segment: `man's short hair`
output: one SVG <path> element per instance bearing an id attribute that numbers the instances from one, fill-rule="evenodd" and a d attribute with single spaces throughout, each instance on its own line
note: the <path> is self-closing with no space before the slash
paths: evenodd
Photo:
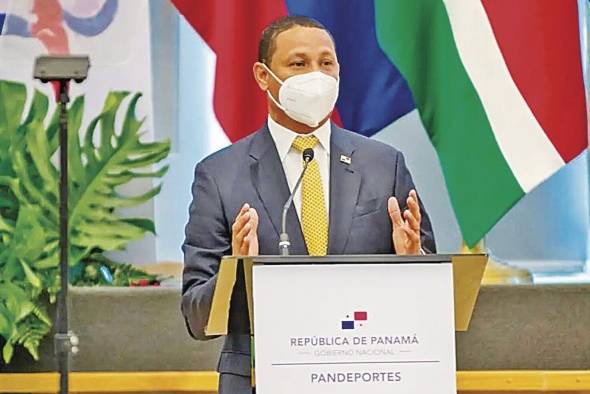
<path id="1" fill-rule="evenodd" d="M 320 22 L 312 18 L 304 16 L 291 15 L 276 19 L 267 26 L 262 33 L 261 38 L 259 42 L 258 61 L 269 66 L 276 47 L 275 46 L 276 37 L 281 33 L 290 29 L 296 26 L 308 27 L 321 29 L 327 32 L 335 46 L 335 42 L 333 37 L 329 30 Z"/>

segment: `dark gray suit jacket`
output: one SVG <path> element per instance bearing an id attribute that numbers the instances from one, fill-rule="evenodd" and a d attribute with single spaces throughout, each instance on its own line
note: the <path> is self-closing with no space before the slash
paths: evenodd
<path id="1" fill-rule="evenodd" d="M 197 339 L 210 339 L 204 334 L 221 256 L 231 254 L 231 225 L 242 205 L 247 202 L 258 211 L 259 219 L 258 235 L 260 255 L 277 255 L 282 208 L 290 192 L 278 154 L 268 128 L 264 126 L 254 134 L 206 158 L 197 165 L 192 190 L 193 195 L 183 248 L 184 262 L 182 297 L 182 311 L 190 334 Z M 397 197 L 403 211 L 407 195 L 414 185 L 401 153 L 390 146 L 332 125 L 330 159 L 330 201 L 328 254 L 395 254 L 391 236 L 392 225 L 387 210 L 387 200 L 392 195 Z M 229 328 L 218 366 L 218 372 L 250 376 L 250 347 L 248 317 L 244 295 L 237 291 L 232 299 Z M 307 255 L 307 251 L 296 211 L 292 205 L 287 214 L 287 229 L 291 242 L 290 252 L 294 255 Z M 422 206 L 422 247 L 428 253 L 435 253 L 435 244 L 430 222 L 426 212 Z M 341 154 L 350 157 L 351 163 L 347 164 L 340 161 Z"/>

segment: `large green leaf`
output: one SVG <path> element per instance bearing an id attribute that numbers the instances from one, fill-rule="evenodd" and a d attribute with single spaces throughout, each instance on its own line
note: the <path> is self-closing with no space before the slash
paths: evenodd
<path id="1" fill-rule="evenodd" d="M 43 304 L 48 300 L 54 303 L 59 287 L 59 171 L 57 164 L 59 133 L 59 108 L 50 109 L 50 98 L 36 90 L 25 113 L 27 99 L 25 86 L 19 83 L 0 80 L 0 334 L 6 342 L 2 350 L 4 362 L 8 363 L 12 357 L 15 346 L 22 346 L 37 360 L 39 342 L 51 330 L 51 322 Z M 127 270 L 119 270 L 117 265 L 102 255 L 106 251 L 124 249 L 130 241 L 138 240 L 148 232 L 155 233 L 154 222 L 143 218 L 124 218 L 119 215 L 118 209 L 145 203 L 160 192 L 161 185 L 151 184 L 144 190 L 134 195 L 122 194 L 120 187 L 137 179 L 149 180 L 163 177 L 168 170 L 168 166 L 156 167 L 169 153 L 170 142 L 146 142 L 141 130 L 143 122 L 135 116 L 135 109 L 141 94 L 131 95 L 127 92 L 112 92 L 107 96 L 102 111 L 88 123 L 88 127 L 83 131 L 85 103 L 83 96 L 74 98 L 69 108 L 68 117 L 69 222 L 70 238 L 69 262 L 73 269 L 82 264 L 106 264 L 114 270 L 117 283 L 124 283 Z"/>
<path id="2" fill-rule="evenodd" d="M 11 163 L 9 151 L 14 139 L 22 118 L 26 101 L 26 90 L 24 85 L 19 83 L 0 80 L 0 177 L 8 177 L 10 178 L 15 176 Z M 0 233 L 5 232 L 9 232 L 18 213 L 18 202 L 10 187 L 4 184 L 0 184 Z M 4 237 L 0 237 L 0 251 L 4 243 Z"/>
<path id="3" fill-rule="evenodd" d="M 14 135 L 21 122 L 21 118 L 23 113 L 26 100 L 26 89 L 24 85 L 20 83 L 0 80 L 0 163 L 8 154 L 8 149 L 10 146 Z"/>
<path id="4" fill-rule="evenodd" d="M 46 239 L 44 230 L 41 226 L 38 219 L 41 214 L 41 210 L 37 207 L 25 205 L 20 208 L 13 239 L 10 246 L 13 252 L 13 256 L 18 259 L 26 261 L 36 261 L 42 254 L 46 243 Z"/>
<path id="5" fill-rule="evenodd" d="M 41 286 L 41 282 L 37 275 L 33 272 L 26 261 L 21 259 L 22 260 L 19 260 L 24 273 L 26 278 L 31 285 L 36 288 L 40 288 Z"/>
<path id="6" fill-rule="evenodd" d="M 3 353 L 3 358 L 6 363 L 9 363 L 13 355 L 14 351 L 14 347 L 10 341 L 6 342 L 3 348 L 2 355 Z"/>
<path id="7" fill-rule="evenodd" d="M 141 162 L 141 167 L 152 166 L 166 157 L 169 152 L 169 142 L 142 142 L 140 131 L 142 122 L 135 117 L 135 110 L 140 94 L 133 95 L 129 103 L 120 133 L 115 133 L 115 117 L 124 99 L 129 95 L 125 92 L 114 92 L 107 97 L 102 113 L 89 125 L 81 150 L 87 159 L 84 165 L 83 176 L 78 179 L 79 184 L 73 187 L 70 209 L 70 226 L 77 231 L 71 235 L 81 246 L 94 247 L 105 250 L 122 247 L 127 242 L 141 238 L 147 229 L 152 227 L 141 223 L 113 217 L 110 213 L 112 209 L 137 205 L 145 202 L 154 197 L 160 190 L 159 185 L 138 196 L 125 196 L 116 191 L 118 187 L 137 177 L 163 177 L 167 168 L 139 175 L 133 169 Z M 77 138 L 73 145 L 80 143 Z M 100 145 L 96 146 L 95 141 L 100 141 Z"/>
<path id="8" fill-rule="evenodd" d="M 12 144 L 10 148 L 10 155 L 17 182 L 12 187 L 12 191 L 20 200 L 24 200 L 30 204 L 40 206 L 53 221 L 57 224 L 58 213 L 57 204 L 58 200 L 57 191 L 57 172 L 49 159 L 54 152 L 49 151 L 46 133 L 43 126 L 48 110 L 48 98 L 38 91 L 35 91 L 28 114 L 24 122 L 18 129 L 12 140 Z"/>
<path id="9" fill-rule="evenodd" d="M 12 328 L 11 327 L 12 323 L 9 318 L 10 318 L 10 315 L 8 311 L 4 306 L 0 306 L 0 335 L 5 336 L 3 337 L 8 337 Z"/>

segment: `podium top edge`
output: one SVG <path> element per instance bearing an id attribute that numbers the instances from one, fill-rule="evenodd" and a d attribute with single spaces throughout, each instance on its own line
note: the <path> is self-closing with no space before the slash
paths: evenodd
<path id="1" fill-rule="evenodd" d="M 470 257 L 486 257 L 486 254 L 471 254 L 467 255 L 439 254 L 415 255 L 406 256 L 382 254 L 364 255 L 335 255 L 319 256 L 297 255 L 282 256 L 280 255 L 270 255 L 247 257 L 249 256 L 224 256 L 221 261 L 238 259 L 239 260 L 251 258 L 254 264 L 351 264 L 365 263 L 376 264 L 427 264 L 450 263 L 455 256 Z"/>

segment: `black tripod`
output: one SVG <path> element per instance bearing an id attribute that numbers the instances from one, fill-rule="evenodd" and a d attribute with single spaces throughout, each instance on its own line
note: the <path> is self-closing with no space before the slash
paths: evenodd
<path id="1" fill-rule="evenodd" d="M 60 394 L 67 394 L 69 390 L 70 353 L 74 354 L 78 352 L 79 341 L 77 336 L 69 330 L 69 322 L 67 302 L 68 296 L 69 272 L 68 253 L 69 247 L 68 210 L 68 114 L 67 105 L 69 101 L 68 89 L 69 83 L 73 79 L 77 82 L 81 82 L 86 78 L 89 65 L 88 57 L 64 56 L 46 56 L 35 59 L 34 78 L 39 79 L 43 82 L 55 82 L 59 85 L 57 100 L 60 110 L 59 127 L 60 163 L 60 177 L 59 194 L 60 206 L 59 210 L 60 234 L 60 291 L 58 295 L 57 319 L 57 332 L 54 338 L 55 354 L 57 358 L 60 376 Z"/>

